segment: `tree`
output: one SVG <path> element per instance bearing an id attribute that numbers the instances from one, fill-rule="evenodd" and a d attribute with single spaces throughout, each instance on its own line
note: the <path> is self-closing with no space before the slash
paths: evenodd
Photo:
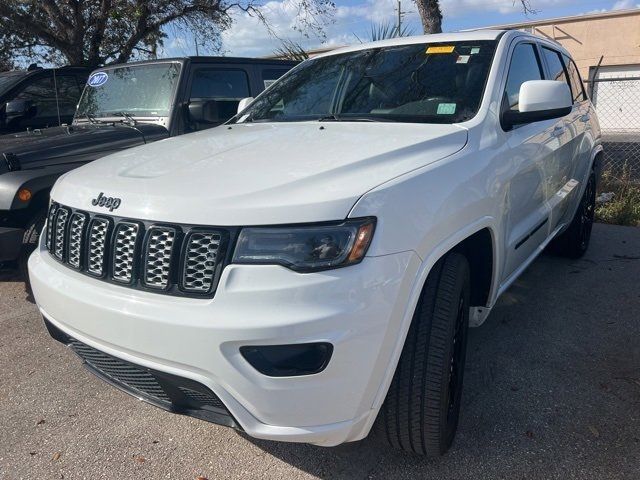
<path id="1" fill-rule="evenodd" d="M 442 15 L 439 0 L 415 0 L 416 4 L 422 23 L 425 34 L 440 33 L 441 31 Z M 526 15 L 536 13 L 536 11 L 532 8 L 530 0 L 512 0 L 514 5 L 518 2 L 521 6 L 523 11 Z"/>
<path id="2" fill-rule="evenodd" d="M 14 67 L 13 63 L 9 55 L 8 55 L 0 49 L 0 72 L 3 72 L 8 71 L 13 69 Z"/>
<path id="3" fill-rule="evenodd" d="M 220 33 L 231 25 L 233 11 L 244 11 L 266 21 L 260 10 L 261 0 L 0 0 L 0 56 L 10 54 L 15 58 L 20 57 L 54 63 L 64 63 L 94 67 L 102 64 L 126 62 L 135 57 L 153 57 L 166 36 L 165 30 L 170 27 L 189 31 L 196 35 L 200 45 L 212 47 L 219 46 Z M 302 28 L 319 29 L 325 17 L 330 15 L 334 7 L 333 0 L 301 0 L 300 5 L 299 21 Z"/>
<path id="4" fill-rule="evenodd" d="M 292 60 L 301 62 L 309 58 L 308 52 L 298 43 L 289 39 L 285 39 L 280 41 L 280 46 L 274 50 L 273 54 L 278 58 L 283 59 Z"/>

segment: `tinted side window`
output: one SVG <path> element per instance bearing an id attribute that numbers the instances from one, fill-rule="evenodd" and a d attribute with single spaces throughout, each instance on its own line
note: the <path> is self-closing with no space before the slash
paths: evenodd
<path id="1" fill-rule="evenodd" d="M 542 47 L 543 54 L 546 60 L 549 69 L 550 75 L 549 79 L 559 81 L 563 81 L 570 85 L 567 78 L 563 64 L 560 57 L 559 53 L 546 47 Z"/>
<path id="2" fill-rule="evenodd" d="M 30 101 L 32 105 L 36 108 L 35 117 L 57 117 L 57 112 L 55 96 L 54 84 L 52 75 L 30 82 L 16 97 L 16 99 Z"/>
<path id="3" fill-rule="evenodd" d="M 573 98 L 574 102 L 578 102 L 586 100 L 587 98 L 582 81 L 576 66 L 574 62 L 570 58 L 563 54 L 563 59 L 568 72 L 570 81 Z"/>
<path id="4" fill-rule="evenodd" d="M 250 96 L 248 77 L 244 70 L 233 70 L 207 69 L 206 68 L 195 70 L 192 82 L 190 98 L 210 99 L 233 99 L 238 100 Z"/>
<path id="5" fill-rule="evenodd" d="M 533 44 L 520 43 L 514 50 L 509 69 L 505 91 L 505 99 L 508 103 L 505 108 L 512 110 L 518 111 L 519 107 L 519 91 L 522 84 L 527 81 L 543 79 L 542 71 L 536 50 Z"/>
<path id="6" fill-rule="evenodd" d="M 56 83 L 58 91 L 58 96 L 60 112 L 60 116 L 73 116 L 82 90 L 79 87 L 75 76 L 64 75 L 64 76 L 56 75 Z"/>

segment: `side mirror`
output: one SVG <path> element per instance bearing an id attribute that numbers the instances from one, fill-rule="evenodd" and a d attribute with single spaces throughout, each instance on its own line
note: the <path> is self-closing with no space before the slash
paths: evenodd
<path id="1" fill-rule="evenodd" d="M 508 110 L 503 112 L 501 120 L 502 125 L 505 130 L 509 130 L 517 125 L 535 122 L 557 118 L 567 115 L 571 112 L 573 103 L 571 93 L 568 85 L 565 81 L 545 80 L 533 80 L 522 83 L 519 93 L 519 111 Z"/>
<path id="2" fill-rule="evenodd" d="M 7 102 L 5 110 L 6 116 L 10 118 L 24 117 L 30 114 L 35 113 L 35 107 L 30 100 L 14 100 Z"/>
<path id="3" fill-rule="evenodd" d="M 242 99 L 241 99 L 238 105 L 237 109 L 237 113 L 239 113 L 245 109 L 254 99 L 254 97 L 247 97 Z"/>
<path id="4" fill-rule="evenodd" d="M 190 120 L 195 123 L 220 123 L 224 121 L 220 114 L 217 100 L 199 100 L 197 101 L 191 101 L 188 105 L 188 112 Z"/>

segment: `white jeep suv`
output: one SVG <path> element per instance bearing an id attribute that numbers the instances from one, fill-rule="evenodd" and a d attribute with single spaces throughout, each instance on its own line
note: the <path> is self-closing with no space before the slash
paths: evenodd
<path id="1" fill-rule="evenodd" d="M 116 153 L 66 174 L 54 187 L 45 235 L 29 263 L 34 295 L 51 336 L 71 347 L 92 371 L 111 384 L 162 408 L 241 429 L 253 437 L 330 446 L 365 438 L 373 428 L 393 446 L 420 454 L 440 455 L 450 447 L 458 423 L 468 326 L 482 323 L 499 297 L 550 242 L 561 253 L 576 258 L 587 249 L 593 220 L 596 170 L 602 151 L 596 115 L 570 55 L 556 43 L 521 32 L 481 31 L 396 39 L 340 49 L 303 62 L 260 95 L 225 126 Z"/>

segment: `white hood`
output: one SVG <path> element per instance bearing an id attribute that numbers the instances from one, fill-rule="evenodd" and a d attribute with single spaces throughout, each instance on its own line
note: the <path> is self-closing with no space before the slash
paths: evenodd
<path id="1" fill-rule="evenodd" d="M 111 213 L 117 216 L 167 222 L 228 226 L 237 225 L 257 225 L 335 220 L 345 218 L 358 198 L 371 189 L 395 177 L 450 155 L 463 148 L 467 140 L 467 130 L 453 125 L 438 125 L 391 123 L 304 122 L 300 123 L 238 124 L 182 136 L 131 149 L 105 157 L 73 171 L 61 178 L 54 187 L 52 198 L 59 203 L 89 211 L 109 213 L 106 209 L 93 206 L 91 202 L 100 193 L 121 199 L 120 207 Z"/>

